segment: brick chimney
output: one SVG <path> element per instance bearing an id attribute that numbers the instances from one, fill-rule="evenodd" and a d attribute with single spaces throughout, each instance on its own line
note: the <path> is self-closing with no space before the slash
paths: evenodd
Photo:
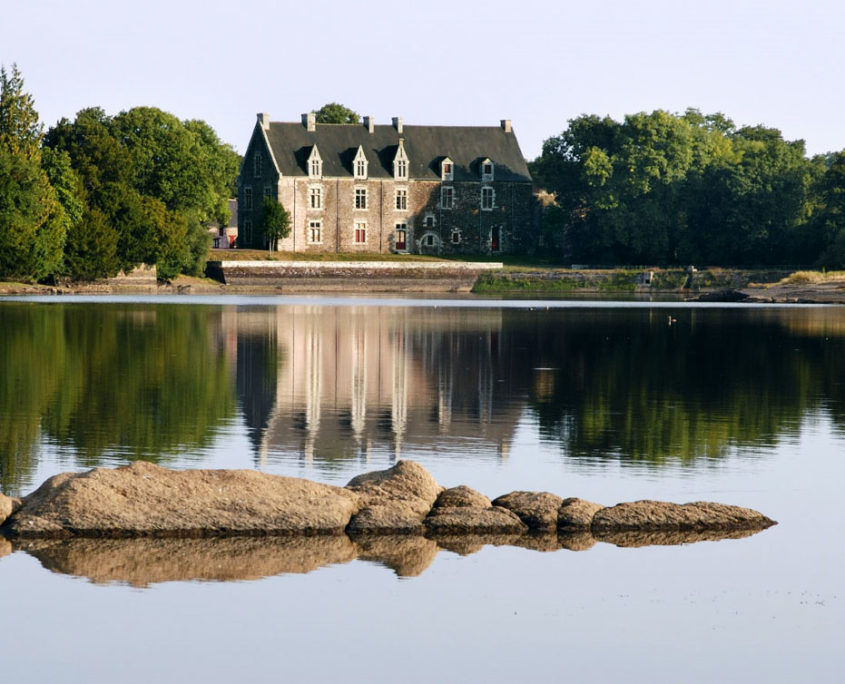
<path id="1" fill-rule="evenodd" d="M 312 111 L 312 112 L 302 114 L 302 124 L 306 127 L 307 131 L 312 132 L 316 131 L 316 113 Z"/>
<path id="2" fill-rule="evenodd" d="M 398 134 L 401 135 L 403 134 L 403 123 L 401 117 L 392 117 L 392 125 L 395 127 Z"/>
<path id="3" fill-rule="evenodd" d="M 374 133 L 374 117 L 370 116 L 364 116 L 363 119 L 364 124 L 367 128 L 369 133 L 372 134 Z"/>
<path id="4" fill-rule="evenodd" d="M 502 129 L 503 129 L 505 133 L 511 133 L 512 131 L 512 124 L 510 119 L 503 119 L 500 123 Z"/>

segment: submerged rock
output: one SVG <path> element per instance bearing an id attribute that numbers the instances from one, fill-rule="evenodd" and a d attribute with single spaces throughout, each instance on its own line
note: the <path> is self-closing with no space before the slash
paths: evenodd
<path id="1" fill-rule="evenodd" d="M 700 502 L 681 504 L 644 500 L 635 502 L 624 503 L 598 511 L 593 517 L 590 530 L 597 536 L 613 531 L 634 530 L 640 531 L 703 530 L 708 529 L 713 530 L 764 529 L 776 523 L 759 512 L 747 508 L 716 503 Z"/>
<path id="2" fill-rule="evenodd" d="M 558 513 L 564 499 L 551 493 L 542 492 L 516 491 L 499 497 L 493 501 L 494 505 L 506 508 L 514 513 L 532 530 L 555 530 L 558 525 Z"/>
<path id="3" fill-rule="evenodd" d="M 1 493 L 0 494 L 0 526 L 2 526 L 6 520 L 20 509 L 21 505 L 21 500 L 16 498 L 9 497 Z"/>
<path id="4" fill-rule="evenodd" d="M 357 495 L 351 491 L 296 478 L 283 477 L 246 470 L 208 470 L 174 471 L 144 462 L 136 462 L 131 465 L 112 469 L 102 468 L 79 474 L 65 473 L 51 478 L 24 500 L 21 508 L 9 521 L 3 533 L 14 538 L 89 536 L 123 537 L 144 536 L 171 537 L 282 534 L 341 534 L 359 506 Z"/>

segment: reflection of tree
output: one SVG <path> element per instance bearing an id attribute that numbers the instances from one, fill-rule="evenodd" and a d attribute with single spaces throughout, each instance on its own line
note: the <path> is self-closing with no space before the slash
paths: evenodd
<path id="1" fill-rule="evenodd" d="M 4 332 L 0 339 L 5 369 L 0 385 L 0 420 L 10 422 L 3 430 L 0 469 L 4 488 L 18 489 L 22 478 L 20 454 L 33 454 L 41 430 L 61 446 L 73 450 L 79 463 L 96 466 L 105 452 L 155 461 L 173 452 L 208 445 L 219 422 L 231 416 L 235 408 L 226 359 L 212 337 L 220 310 L 203 307 L 119 305 L 30 305 L 4 304 L 0 312 Z M 35 466 L 35 457 L 29 456 L 27 473 Z"/>
<path id="2" fill-rule="evenodd" d="M 775 443 L 782 435 L 796 432 L 806 411 L 818 406 L 830 378 L 842 377 L 843 341 L 792 335 L 787 331 L 788 311 L 781 317 L 745 310 L 671 311 L 679 320 L 669 324 L 669 314 L 661 310 L 558 312 L 538 317 L 516 312 L 507 318 L 518 345 L 532 345 L 533 366 L 550 370 L 525 372 L 535 377 L 530 396 L 545 439 L 556 441 L 572 456 L 611 456 L 654 463 L 719 456 L 730 446 Z"/>

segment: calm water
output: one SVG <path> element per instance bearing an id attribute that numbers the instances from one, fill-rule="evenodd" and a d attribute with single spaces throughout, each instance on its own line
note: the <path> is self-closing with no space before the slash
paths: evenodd
<path id="1" fill-rule="evenodd" d="M 845 308 L 472 300 L 269 298 L 96 299 L 78 298 L 0 300 L 0 490 L 24 496 L 53 473 L 144 459 L 172 467 L 250 468 L 341 484 L 362 471 L 387 467 L 400 457 L 420 461 L 444 486 L 467 484 L 493 497 L 515 489 L 545 490 L 609 504 L 643 498 L 720 501 L 754 507 L 781 524 L 747 539 L 631 549 L 600 543 L 586 550 L 548 552 L 489 545 L 467 556 L 431 547 L 410 549 L 398 563 L 383 551 L 355 561 L 335 547 L 320 554 L 287 548 L 230 546 L 131 548 L 88 545 L 15 552 L 0 559 L 0 601 L 5 621 L 3 674 L 10 681 L 497 681 L 507 678 L 541 681 L 841 681 L 845 632 L 843 525 L 839 503 L 845 460 Z"/>

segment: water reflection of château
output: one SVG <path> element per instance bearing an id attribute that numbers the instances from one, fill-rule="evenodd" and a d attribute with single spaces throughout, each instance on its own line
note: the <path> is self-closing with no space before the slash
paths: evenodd
<path id="1" fill-rule="evenodd" d="M 373 451 L 387 452 L 394 460 L 418 449 L 459 451 L 462 443 L 471 442 L 474 448 L 506 458 L 523 402 L 510 401 L 506 356 L 499 344 L 502 322 L 502 310 L 383 307 L 331 307 L 302 305 L 265 309 L 241 309 L 228 321 L 237 333 L 237 391 L 259 464 L 276 452 L 297 453 L 301 458 L 326 460 L 356 458 L 365 463 Z"/>

